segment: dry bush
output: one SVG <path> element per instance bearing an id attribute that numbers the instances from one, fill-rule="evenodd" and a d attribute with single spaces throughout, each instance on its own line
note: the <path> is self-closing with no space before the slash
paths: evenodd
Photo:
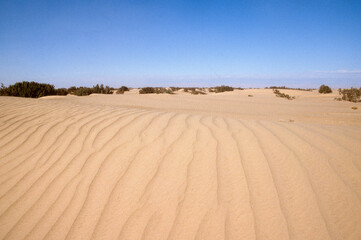
<path id="1" fill-rule="evenodd" d="M 319 89 L 319 93 L 325 94 L 329 93 L 332 93 L 332 89 L 328 86 L 326 85 L 321 85 Z"/>
<path id="2" fill-rule="evenodd" d="M 154 93 L 159 94 L 165 93 L 170 94 L 174 94 L 174 93 L 171 89 L 167 89 L 162 87 L 144 87 L 146 88 L 141 88 L 139 92 L 139 94 L 150 94 Z"/>
<path id="3" fill-rule="evenodd" d="M 341 95 L 341 99 L 346 101 L 355 102 L 361 102 L 361 88 L 359 89 L 355 88 L 351 88 L 349 89 L 339 89 L 339 94 Z"/>
<path id="4" fill-rule="evenodd" d="M 57 93 L 55 88 L 54 85 L 47 84 L 41 83 L 33 82 L 22 81 L 24 82 L 18 82 L 13 85 L 8 85 L 10 86 L 6 87 L 2 84 L 1 83 L 0 94 L 2 96 L 11 96 L 24 97 L 37 98 L 50 95 L 56 95 Z"/>
<path id="5" fill-rule="evenodd" d="M 215 92 L 217 93 L 229 91 L 233 91 L 234 89 L 234 88 L 229 86 L 221 85 L 222 86 L 218 86 L 214 87 Z"/>
<path id="6" fill-rule="evenodd" d="M 124 94 L 125 91 L 129 91 L 129 88 L 125 86 L 123 86 L 117 90 L 116 93 L 117 94 Z"/>
<path id="7" fill-rule="evenodd" d="M 276 95 L 278 97 L 285 98 L 289 100 L 292 100 L 296 98 L 293 96 L 287 95 L 289 94 L 281 93 L 278 89 L 274 89 L 273 91 Z"/>

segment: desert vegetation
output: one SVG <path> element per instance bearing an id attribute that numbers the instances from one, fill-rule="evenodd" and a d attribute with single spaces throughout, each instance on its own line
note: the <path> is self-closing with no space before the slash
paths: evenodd
<path id="1" fill-rule="evenodd" d="M 117 90 L 116 93 L 117 94 L 124 94 L 125 91 L 129 91 L 129 88 L 125 86 L 123 86 Z"/>
<path id="2" fill-rule="evenodd" d="M 187 92 L 192 94 L 193 95 L 204 95 L 207 93 L 203 91 L 206 89 L 202 88 L 202 90 L 198 88 L 184 88 L 184 92 Z"/>
<path id="3" fill-rule="evenodd" d="M 54 85 L 47 84 L 41 83 L 33 82 L 22 81 L 24 82 L 18 82 L 14 84 L 7 87 L 6 87 L 2 84 L 1 83 L 0 94 L 2 96 L 13 96 L 22 97 L 33 98 L 37 98 L 50 95 L 57 95 L 57 92 L 54 86 Z M 64 90 L 60 90 L 58 95 L 66 95 L 67 93 L 62 94 Z"/>
<path id="4" fill-rule="evenodd" d="M 221 85 L 222 86 L 217 86 L 213 88 L 213 89 L 215 93 L 219 93 L 229 91 L 234 91 L 234 88 L 229 86 Z"/>
<path id="5" fill-rule="evenodd" d="M 94 93 L 103 94 L 112 94 L 112 91 L 110 87 L 109 86 L 105 86 L 105 88 L 103 84 L 97 84 L 91 88 L 87 87 L 75 87 L 75 86 L 68 88 L 68 92 L 77 96 L 86 96 Z"/>
<path id="6" fill-rule="evenodd" d="M 319 93 L 323 94 L 332 93 L 332 90 L 329 86 L 325 85 L 321 85 L 319 89 Z"/>
<path id="7" fill-rule="evenodd" d="M 289 100 L 292 100 L 296 98 L 293 96 L 291 96 L 287 94 L 281 92 L 277 89 L 274 89 L 273 91 L 276 96 L 278 97 L 285 98 Z"/>
<path id="8" fill-rule="evenodd" d="M 0 96 L 13 96 L 22 97 L 37 98 L 45 96 L 54 95 L 65 95 L 72 94 L 78 96 L 86 96 L 94 93 L 103 94 L 112 94 L 114 88 L 109 87 L 102 84 L 97 84 L 91 88 L 87 87 L 77 87 L 73 86 L 68 88 L 61 88 L 55 89 L 54 85 L 42 83 L 34 82 L 22 81 L 24 82 L 18 82 L 14 84 L 7 87 L 1 84 L 0 91 Z M 129 91 L 128 87 L 123 86 L 117 90 L 117 94 L 118 93 L 126 91 Z"/>
<path id="9" fill-rule="evenodd" d="M 173 89 L 169 89 L 161 87 L 145 87 L 140 89 L 139 94 L 161 94 L 165 93 L 169 94 L 173 94 L 175 93 L 171 90 Z"/>
<path id="10" fill-rule="evenodd" d="M 271 86 L 269 87 L 264 88 L 267 89 L 283 89 L 292 90 L 307 91 L 311 91 L 316 89 L 308 88 L 292 88 L 284 86 Z"/>
<path id="11" fill-rule="evenodd" d="M 353 102 L 361 102 L 361 88 L 357 89 L 358 88 L 352 88 L 348 89 L 340 89 L 338 90 L 340 97 L 334 99 L 340 101 L 343 100 Z"/>

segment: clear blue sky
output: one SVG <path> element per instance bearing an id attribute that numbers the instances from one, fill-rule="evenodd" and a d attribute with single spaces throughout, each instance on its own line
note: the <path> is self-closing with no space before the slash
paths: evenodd
<path id="1" fill-rule="evenodd" d="M 318 0 L 302 1 L 153 1 L 10 1 L 0 0 L 0 81 L 6 85 L 25 80 L 51 83 L 58 87 L 64 87 L 85 85 L 90 86 L 96 83 L 104 83 L 115 87 L 125 85 L 133 87 L 144 86 L 206 86 L 224 84 L 247 87 L 262 87 L 272 85 L 284 85 L 292 87 L 318 87 L 322 82 L 334 87 L 361 87 L 361 1 L 322 1 Z"/>

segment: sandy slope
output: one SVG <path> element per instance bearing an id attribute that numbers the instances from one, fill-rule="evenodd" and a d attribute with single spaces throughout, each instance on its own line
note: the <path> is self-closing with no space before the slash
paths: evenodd
<path id="1" fill-rule="evenodd" d="M 334 101 L 333 96 L 301 91 L 283 91 L 298 97 L 292 101 L 276 98 L 270 90 L 246 90 L 207 96 L 175 95 L 145 95 L 129 94 L 117 96 L 94 95 L 87 97 L 50 97 L 39 99 L 0 97 L 0 239 L 289 239 L 361 239 L 361 104 Z M 357 106 L 359 110 L 352 110 L 350 106 Z"/>

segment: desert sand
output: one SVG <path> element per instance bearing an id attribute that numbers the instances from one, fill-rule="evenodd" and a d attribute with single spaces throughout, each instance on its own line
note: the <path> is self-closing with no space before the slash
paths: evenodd
<path id="1" fill-rule="evenodd" d="M 177 95 L 139 95 L 135 90 L 122 95 L 94 95 L 83 97 L 70 96 L 33 99 L 0 96 L 0 239 L 178 239 L 182 240 L 195 239 L 268 239 L 282 240 L 287 239 L 361 239 L 361 104 L 335 101 L 337 93 L 322 95 L 317 92 L 280 90 L 297 98 L 293 101 L 276 97 L 270 89 L 250 89 L 246 90 L 194 96 L 180 91 Z"/>

